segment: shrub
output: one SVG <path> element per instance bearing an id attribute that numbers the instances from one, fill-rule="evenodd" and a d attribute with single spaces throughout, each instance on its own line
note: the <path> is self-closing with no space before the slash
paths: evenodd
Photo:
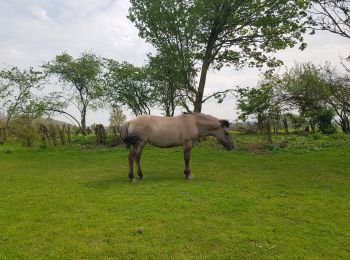
<path id="1" fill-rule="evenodd" d="M 324 108 L 319 111 L 316 117 L 316 119 L 318 123 L 320 131 L 325 134 L 332 134 L 336 132 L 336 127 L 332 124 L 332 120 L 334 116 L 334 111 L 328 108 Z"/>
<path id="2" fill-rule="evenodd" d="M 312 136 L 313 140 L 320 140 L 322 137 L 323 136 L 319 133 L 314 133 Z"/>

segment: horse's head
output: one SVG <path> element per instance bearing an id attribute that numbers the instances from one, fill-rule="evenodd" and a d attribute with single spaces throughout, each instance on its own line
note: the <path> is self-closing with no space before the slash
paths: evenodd
<path id="1" fill-rule="evenodd" d="M 212 132 L 213 136 L 215 136 L 218 141 L 228 150 L 232 150 L 234 146 L 233 143 L 232 138 L 229 132 L 229 122 L 226 120 L 219 120 L 221 127 L 215 131 Z"/>

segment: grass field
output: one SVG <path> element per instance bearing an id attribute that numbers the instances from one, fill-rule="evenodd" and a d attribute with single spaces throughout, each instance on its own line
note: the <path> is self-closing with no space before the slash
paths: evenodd
<path id="1" fill-rule="evenodd" d="M 127 176 L 127 150 L 122 148 L 111 148 L 83 149 L 79 147 L 39 149 L 0 148 L 0 259 L 98 258 L 198 258 L 256 259 L 261 258 L 300 259 L 350 259 L 350 147 L 343 145 L 318 149 L 312 151 L 287 149 L 282 151 L 257 153 L 239 148 L 229 152 L 214 147 L 210 148 L 200 145 L 193 149 L 191 161 L 192 171 L 197 178 L 193 181 L 184 181 L 182 150 L 178 148 L 160 149 L 146 146 L 142 160 L 145 179 L 134 184 L 129 182 Z"/>

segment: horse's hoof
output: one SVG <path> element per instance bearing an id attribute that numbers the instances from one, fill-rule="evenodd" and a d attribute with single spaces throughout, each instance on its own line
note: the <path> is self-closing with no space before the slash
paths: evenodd
<path id="1" fill-rule="evenodd" d="M 130 183 L 136 183 L 136 178 L 132 178 L 130 181 L 132 182 Z"/>
<path id="2" fill-rule="evenodd" d="M 186 175 L 186 180 L 194 180 L 195 178 L 195 176 L 191 175 L 187 176 Z"/>

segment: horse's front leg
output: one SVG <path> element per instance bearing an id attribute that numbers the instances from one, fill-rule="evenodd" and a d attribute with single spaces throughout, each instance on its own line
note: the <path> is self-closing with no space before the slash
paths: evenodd
<path id="1" fill-rule="evenodd" d="M 194 177 L 191 173 L 189 165 L 190 161 L 190 155 L 192 146 L 192 142 L 185 142 L 183 145 L 184 156 L 185 166 L 184 174 L 185 174 L 187 180 L 192 180 Z"/>

